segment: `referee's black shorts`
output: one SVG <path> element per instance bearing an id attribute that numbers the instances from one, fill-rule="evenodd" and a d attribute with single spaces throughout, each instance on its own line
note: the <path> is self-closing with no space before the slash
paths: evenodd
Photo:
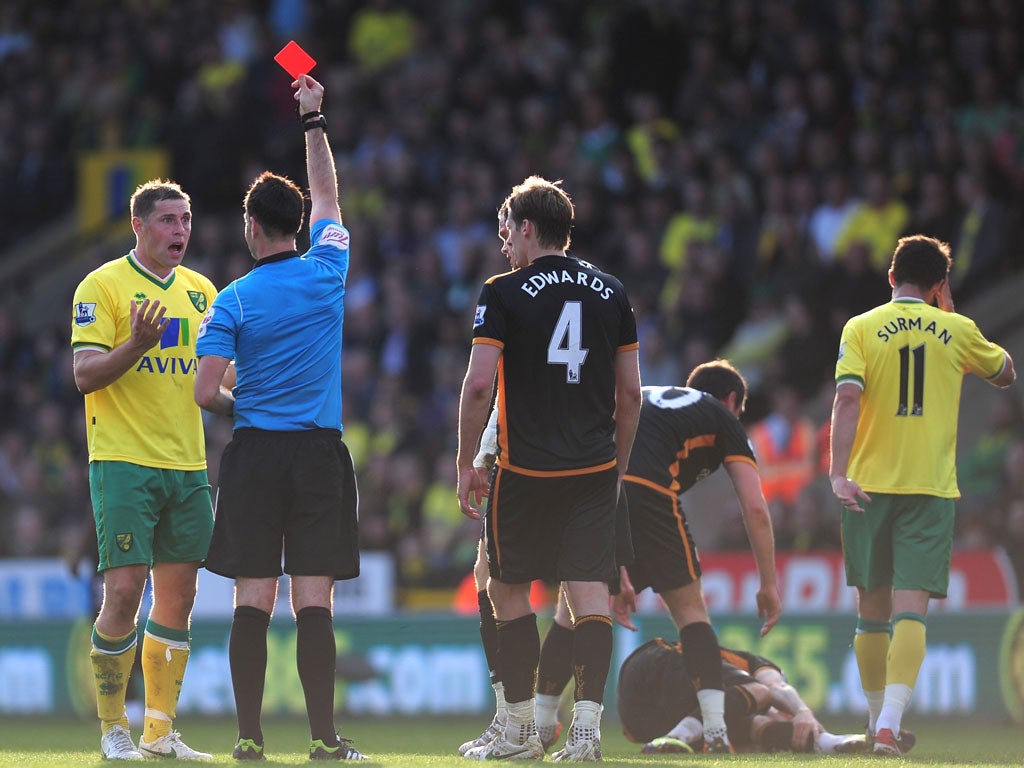
<path id="1" fill-rule="evenodd" d="M 322 429 L 294 432 L 276 432 L 244 428 L 236 430 L 222 457 L 215 511 L 214 531 L 205 566 L 209 571 L 232 578 L 272 578 L 282 575 L 282 552 L 284 572 L 294 576 L 330 576 L 337 580 L 354 578 L 359 575 L 358 522 L 358 494 L 352 458 L 337 429 Z"/>

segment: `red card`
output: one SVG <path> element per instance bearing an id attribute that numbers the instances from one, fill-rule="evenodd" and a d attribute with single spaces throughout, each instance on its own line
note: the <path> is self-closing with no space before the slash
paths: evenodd
<path id="1" fill-rule="evenodd" d="M 293 40 L 288 43 L 274 58 L 276 62 L 288 72 L 292 77 L 297 79 L 300 75 L 309 73 L 316 64 L 315 60 Z"/>

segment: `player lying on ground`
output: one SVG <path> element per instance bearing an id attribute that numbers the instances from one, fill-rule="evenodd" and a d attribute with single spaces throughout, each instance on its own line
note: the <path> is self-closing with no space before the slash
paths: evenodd
<path id="1" fill-rule="evenodd" d="M 794 751 L 827 754 L 862 752 L 868 750 L 864 734 L 836 735 L 825 730 L 777 665 L 767 659 L 748 652 L 721 648 L 722 670 L 725 691 L 725 718 L 731 743 L 737 751 L 758 752 Z M 656 638 L 635 649 L 620 668 L 618 690 L 618 711 L 624 733 L 630 741 L 643 744 L 642 751 L 646 753 L 698 752 L 704 745 L 698 698 L 687 673 L 681 645 Z M 906 733 L 905 743 L 913 744 L 913 734 Z"/>

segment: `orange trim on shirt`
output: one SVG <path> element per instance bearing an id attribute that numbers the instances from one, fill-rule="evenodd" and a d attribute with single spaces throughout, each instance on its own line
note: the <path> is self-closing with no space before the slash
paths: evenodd
<path id="1" fill-rule="evenodd" d="M 476 343 L 487 344 L 501 349 L 505 348 L 503 342 L 493 339 L 486 337 L 476 337 L 472 339 L 472 344 L 478 344 Z"/>
<path id="2" fill-rule="evenodd" d="M 604 464 L 595 466 L 568 470 L 532 470 L 505 463 L 500 456 L 498 460 L 498 465 L 504 469 L 520 474 L 532 477 L 549 477 L 547 478 L 576 476 L 595 473 L 614 468 L 617 464 L 617 460 L 612 460 Z"/>

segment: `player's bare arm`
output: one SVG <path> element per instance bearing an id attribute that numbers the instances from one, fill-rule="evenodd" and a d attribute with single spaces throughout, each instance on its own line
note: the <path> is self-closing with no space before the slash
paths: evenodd
<path id="1" fill-rule="evenodd" d="M 615 420 L 615 440 L 617 451 L 617 464 L 621 493 L 621 483 L 626 471 L 639 420 L 642 401 L 641 382 L 639 368 L 639 353 L 637 349 L 621 351 L 616 355 L 615 364 L 616 397 Z"/>
<path id="2" fill-rule="evenodd" d="M 816 718 L 808 705 L 804 702 L 795 688 L 787 682 L 779 670 L 767 666 L 757 669 L 754 673 L 754 677 L 768 688 L 772 705 L 781 711 L 792 716 L 793 729 L 792 746 L 794 751 L 806 751 L 818 735 L 825 729 Z"/>
<path id="3" fill-rule="evenodd" d="M 464 380 L 460 399 L 459 420 L 459 438 L 457 458 L 459 503 L 463 514 L 473 519 L 480 519 L 480 514 L 472 505 L 481 503 L 486 491 L 486 480 L 473 464 L 476 451 L 487 418 L 498 360 L 501 353 L 499 348 L 490 344 L 474 344 L 471 352 L 469 366 Z"/>
<path id="4" fill-rule="evenodd" d="M 341 222 L 336 169 L 332 153 L 323 127 L 316 127 L 305 131 L 306 141 L 306 161 L 311 203 L 310 224 L 323 219 Z M 320 113 L 324 92 L 323 86 L 309 75 L 301 75 L 291 84 L 296 90 L 294 97 L 298 103 L 300 114 Z M 310 124 L 318 121 L 310 118 Z"/>
<path id="5" fill-rule="evenodd" d="M 775 625 L 781 613 L 781 601 L 777 587 L 774 552 L 774 536 L 768 504 L 763 495 L 759 474 L 755 466 L 746 461 L 728 461 L 724 466 L 734 487 L 740 506 L 745 528 L 758 569 L 760 585 L 757 595 L 758 615 L 765 620 L 760 633 L 763 638 Z"/>
<path id="6" fill-rule="evenodd" d="M 131 336 L 123 343 L 108 352 L 91 349 L 82 350 L 74 354 L 73 370 L 76 386 L 83 395 L 108 387 L 134 366 L 148 350 L 157 343 L 166 329 L 169 321 L 165 318 L 166 308 L 157 300 L 146 299 L 139 307 L 134 301 L 130 303 Z"/>
<path id="7" fill-rule="evenodd" d="M 863 514 L 864 510 L 858 502 L 858 498 L 870 502 L 870 497 L 854 479 L 847 477 L 847 471 L 854 441 L 860 412 L 860 402 L 862 391 L 856 384 L 846 382 L 838 385 L 832 411 L 830 446 L 831 450 L 830 479 L 833 492 L 846 509 Z"/>

